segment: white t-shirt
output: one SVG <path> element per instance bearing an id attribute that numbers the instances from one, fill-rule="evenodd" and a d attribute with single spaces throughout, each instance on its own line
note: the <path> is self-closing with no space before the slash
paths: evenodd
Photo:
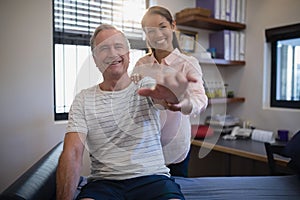
<path id="1" fill-rule="evenodd" d="M 102 91 L 98 85 L 82 91 L 77 95 L 71 107 L 69 114 L 69 122 L 67 128 L 67 132 L 79 132 L 87 135 L 87 144 L 90 155 L 91 163 L 91 179 L 103 179 L 122 180 L 146 175 L 161 174 L 169 176 L 169 170 L 165 165 L 160 138 L 160 134 L 159 111 L 154 107 L 150 98 L 143 97 L 137 94 L 137 90 L 141 87 L 148 87 L 155 84 L 153 79 L 148 78 L 144 78 L 137 84 L 131 83 L 127 88 L 120 91 Z"/>

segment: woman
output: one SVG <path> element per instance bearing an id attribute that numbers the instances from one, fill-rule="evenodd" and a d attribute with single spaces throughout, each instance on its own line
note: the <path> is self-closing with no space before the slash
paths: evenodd
<path id="1" fill-rule="evenodd" d="M 145 33 L 150 52 L 146 55 L 138 60 L 134 70 L 135 74 L 131 78 L 137 81 L 137 77 L 149 74 L 149 66 L 156 69 L 159 68 L 160 72 L 168 70 L 170 71 L 175 70 L 181 72 L 187 76 L 191 76 L 198 81 L 195 83 L 190 83 L 188 88 L 184 96 L 179 98 L 180 103 L 176 104 L 165 103 L 167 110 L 161 111 L 161 116 L 162 134 L 161 139 L 166 163 L 170 169 L 171 176 L 187 176 L 187 172 L 191 137 L 191 125 L 189 117 L 191 114 L 198 115 L 207 107 L 207 97 L 203 86 L 202 71 L 199 62 L 196 58 L 183 54 L 180 50 L 175 32 L 176 24 L 172 17 L 171 13 L 165 8 L 160 6 L 153 6 L 147 10 L 142 20 L 142 26 Z M 154 74 L 155 76 L 159 74 Z"/>

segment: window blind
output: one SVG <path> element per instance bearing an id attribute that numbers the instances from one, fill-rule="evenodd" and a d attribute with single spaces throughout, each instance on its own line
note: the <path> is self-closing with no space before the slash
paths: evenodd
<path id="1" fill-rule="evenodd" d="M 78 44 L 86 44 L 96 27 L 104 23 L 113 25 L 124 32 L 129 39 L 139 40 L 143 40 L 143 33 L 140 22 L 142 15 L 146 8 L 145 0 L 54 0 L 54 35 L 55 43 L 74 44 L 74 40 L 76 40 Z"/>
<path id="2" fill-rule="evenodd" d="M 55 120 L 66 120 L 68 117 L 68 112 L 75 94 L 82 88 L 88 87 L 97 83 L 100 75 L 94 64 L 90 55 L 90 50 L 89 45 L 91 35 L 97 26 L 104 23 L 113 25 L 124 32 L 130 42 L 132 48 L 130 57 L 131 63 L 135 63 L 144 53 L 147 48 L 145 43 L 143 33 L 140 22 L 143 15 L 146 9 L 146 4 L 147 0 L 53 0 L 53 16 L 54 70 L 54 108 Z"/>

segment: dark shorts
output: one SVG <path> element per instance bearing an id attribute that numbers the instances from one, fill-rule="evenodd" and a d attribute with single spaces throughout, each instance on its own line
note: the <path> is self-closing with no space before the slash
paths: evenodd
<path id="1" fill-rule="evenodd" d="M 129 179 L 123 180 L 99 180 L 90 182 L 85 185 L 77 197 L 77 200 L 84 198 L 92 198 L 98 200 L 138 200 L 142 199 L 147 200 L 166 200 L 174 198 L 184 200 L 184 196 L 181 192 L 180 187 L 173 179 L 163 175 L 152 175 L 150 176 L 146 176 Z"/>

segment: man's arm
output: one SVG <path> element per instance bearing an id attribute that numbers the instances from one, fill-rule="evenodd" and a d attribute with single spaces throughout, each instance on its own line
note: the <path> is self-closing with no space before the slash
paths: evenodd
<path id="1" fill-rule="evenodd" d="M 56 200 L 72 200 L 74 196 L 79 180 L 82 166 L 82 160 L 84 149 L 85 137 L 79 133 L 72 132 L 65 135 L 63 152 L 60 157 L 56 175 Z"/>

